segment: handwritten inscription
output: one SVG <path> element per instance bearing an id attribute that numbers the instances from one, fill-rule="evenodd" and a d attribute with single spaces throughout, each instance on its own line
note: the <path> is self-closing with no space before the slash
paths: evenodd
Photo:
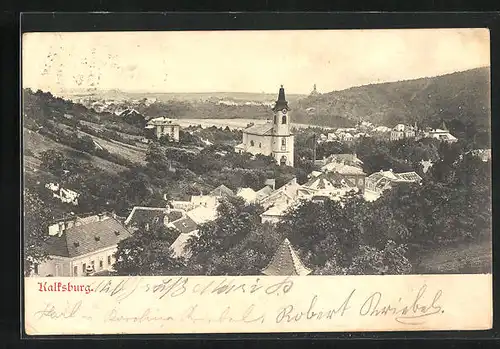
<path id="1" fill-rule="evenodd" d="M 132 324 L 157 323 L 162 327 L 172 323 L 185 322 L 196 324 L 260 324 L 271 323 L 289 326 L 298 323 L 313 323 L 333 321 L 342 318 L 346 321 L 351 321 L 358 317 L 386 317 L 400 324 L 411 327 L 424 324 L 430 316 L 438 316 L 444 313 L 442 302 L 443 290 L 429 290 L 427 284 L 417 288 L 415 293 L 397 298 L 382 291 L 374 291 L 367 294 L 356 289 L 328 295 L 328 292 L 314 292 L 307 298 L 293 296 L 289 298 L 288 293 L 294 293 L 294 281 L 289 277 L 274 279 L 270 282 L 264 278 L 246 279 L 225 277 L 221 278 L 202 279 L 180 276 L 152 279 L 145 278 L 97 279 L 92 282 L 93 292 L 84 299 L 63 304 L 56 302 L 46 303 L 34 312 L 34 318 L 38 320 L 62 321 L 74 318 L 79 318 L 117 324 L 122 323 Z M 102 297 L 112 297 L 113 301 L 105 302 Z M 95 302 L 95 295 L 101 300 Z"/>
<path id="2" fill-rule="evenodd" d="M 402 304 L 402 298 L 399 298 L 398 304 L 389 304 L 383 302 L 383 297 L 381 292 L 374 292 L 365 300 L 360 309 L 359 315 L 364 316 L 395 316 L 395 321 L 408 325 L 420 325 L 425 322 L 425 318 L 433 315 L 440 314 L 444 312 L 438 302 L 442 295 L 442 291 L 438 290 L 433 296 L 431 301 L 423 302 L 423 298 L 427 290 L 427 286 L 423 285 L 419 290 L 413 300 L 408 304 Z"/>

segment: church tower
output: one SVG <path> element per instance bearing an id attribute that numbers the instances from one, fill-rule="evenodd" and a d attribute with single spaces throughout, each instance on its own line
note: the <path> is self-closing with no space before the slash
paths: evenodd
<path id="1" fill-rule="evenodd" d="M 278 164 L 283 165 L 294 166 L 294 137 L 290 131 L 290 117 L 289 113 L 290 109 L 286 100 L 285 92 L 282 84 L 279 93 L 278 98 L 273 109 L 274 114 L 272 138 L 272 148 L 273 154 Z"/>

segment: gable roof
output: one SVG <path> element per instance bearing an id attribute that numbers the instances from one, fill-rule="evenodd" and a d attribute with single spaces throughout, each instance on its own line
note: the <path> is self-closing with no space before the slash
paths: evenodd
<path id="1" fill-rule="evenodd" d="M 104 220 L 90 223 L 69 228 L 60 236 L 50 236 L 47 243 L 47 252 L 52 255 L 71 258 L 97 251 L 104 248 L 112 247 L 122 240 L 131 236 L 131 234 L 120 222 L 113 218 L 105 218 Z"/>
<path id="2" fill-rule="evenodd" d="M 217 218 L 217 207 L 215 206 L 205 207 L 203 206 L 199 206 L 191 210 L 186 213 L 195 223 L 200 224 L 206 223 L 206 222 L 214 220 Z"/>
<path id="3" fill-rule="evenodd" d="M 244 133 L 247 133 L 259 135 L 272 135 L 273 125 L 272 123 L 265 123 L 263 124 L 259 124 L 251 126 L 243 130 Z"/>
<path id="4" fill-rule="evenodd" d="M 234 194 L 234 192 L 230 189 L 224 185 L 222 184 L 210 192 L 208 195 L 213 196 L 218 196 L 222 197 L 233 196 Z"/>
<path id="5" fill-rule="evenodd" d="M 342 174 L 349 175 L 363 175 L 365 174 L 363 170 L 361 168 L 337 162 L 332 162 L 328 163 L 320 168 L 324 171 L 335 172 Z"/>
<path id="6" fill-rule="evenodd" d="M 256 199 L 257 197 L 257 195 L 255 191 L 251 188 L 247 187 L 248 188 L 242 188 L 238 189 L 237 196 L 244 198 L 247 201 L 252 201 Z"/>
<path id="7" fill-rule="evenodd" d="M 312 189 L 325 189 L 329 188 L 334 187 L 334 185 L 324 174 L 321 175 L 313 178 L 306 183 L 302 186 Z"/>
<path id="8" fill-rule="evenodd" d="M 304 276 L 310 274 L 311 270 L 305 267 L 303 264 L 287 238 L 285 239 L 275 253 L 267 267 L 262 270 L 262 273 L 269 276 L 280 276 L 293 275 Z"/>
<path id="9" fill-rule="evenodd" d="M 181 232 L 181 234 L 189 233 L 197 229 L 197 225 L 195 221 L 188 216 L 186 214 L 186 216 L 171 223 L 170 224 L 174 227 Z"/>
<path id="10" fill-rule="evenodd" d="M 269 186 L 267 185 L 265 186 L 256 192 L 257 196 L 257 200 L 261 200 L 266 197 L 270 195 L 273 191 L 273 189 Z"/>
<path id="11" fill-rule="evenodd" d="M 327 158 L 327 162 L 337 161 L 338 162 L 344 161 L 349 164 L 350 163 L 360 165 L 364 163 L 358 158 L 356 154 L 346 153 L 343 153 L 339 154 L 332 154 Z"/>
<path id="12" fill-rule="evenodd" d="M 145 207 L 135 206 L 125 221 L 125 225 L 139 225 L 149 223 L 149 224 L 153 223 L 158 220 L 163 221 L 166 215 L 169 222 L 174 221 L 182 217 L 182 212 L 174 210 L 169 210 L 163 207 Z"/>

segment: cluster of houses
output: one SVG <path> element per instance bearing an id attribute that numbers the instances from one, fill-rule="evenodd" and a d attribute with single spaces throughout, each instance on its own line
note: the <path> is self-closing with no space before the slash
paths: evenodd
<path id="1" fill-rule="evenodd" d="M 429 128 L 419 129 L 416 124 L 412 125 L 398 124 L 392 128 L 384 126 L 375 126 L 369 122 L 364 121 L 351 128 L 338 128 L 333 132 L 325 134 L 320 134 L 317 140 L 318 143 L 339 141 L 340 142 L 348 142 L 353 141 L 362 137 L 372 137 L 385 140 L 396 141 L 403 139 L 413 139 L 432 138 L 447 142 L 456 142 L 457 138 L 451 134 L 444 123 L 442 127 L 435 129 Z"/>
<path id="2" fill-rule="evenodd" d="M 164 207 L 134 207 L 126 219 L 107 213 L 85 217 L 72 216 L 68 219 L 58 221 L 49 226 L 47 246 L 51 259 L 35 267 L 34 274 L 41 276 L 68 276 L 105 275 L 112 270 L 117 246 L 120 241 L 131 236 L 139 229 L 149 229 L 155 224 L 162 224 L 176 232 L 171 246 L 172 256 L 189 258 L 189 250 L 187 244 L 191 238 L 199 233 L 199 226 L 217 218 L 217 208 L 223 198 L 234 196 L 241 197 L 247 204 L 259 204 L 266 209 L 261 215 L 261 221 L 276 224 L 291 209 L 305 200 L 316 202 L 322 202 L 328 199 L 339 200 L 350 192 L 360 193 L 368 200 L 375 200 L 384 191 L 401 182 L 417 182 L 422 179 L 415 172 L 399 173 L 384 171 L 367 176 L 361 168 L 362 162 L 355 154 L 334 154 L 317 162 L 321 171 L 313 171 L 309 176 L 309 180 L 300 186 L 295 178 L 276 189 L 274 180 L 267 180 L 263 188 L 256 190 L 249 188 L 240 188 L 234 191 L 222 184 L 206 195 L 194 195 L 185 201 L 171 201 Z M 298 258 L 287 239 L 278 250 L 276 255 L 286 255 L 291 261 Z M 264 270 L 269 275 L 283 269 L 271 263 L 270 267 Z M 307 272 L 306 268 L 299 268 L 297 276 Z M 277 257 L 270 260 L 281 260 Z"/>
<path id="3" fill-rule="evenodd" d="M 276 189 L 274 180 L 267 180 L 259 191 L 252 188 L 238 188 L 235 192 L 222 184 L 206 195 L 193 195 L 186 201 L 171 201 L 164 207 L 134 207 L 126 218 L 106 213 L 84 217 L 72 217 L 55 222 L 48 227 L 48 239 L 46 246 L 50 256 L 48 260 L 35 266 L 33 274 L 39 276 L 70 276 L 105 275 L 112 271 L 118 243 L 131 236 L 139 229 L 149 229 L 156 224 L 162 224 L 176 232 L 170 247 L 173 256 L 189 258 L 190 254 L 188 243 L 192 237 L 198 236 L 200 225 L 217 219 L 217 209 L 224 198 L 235 196 L 243 198 L 247 204 L 260 204 L 265 210 L 261 215 L 261 222 L 274 224 L 280 221 L 286 213 L 304 201 L 323 202 L 327 200 L 340 200 L 349 193 L 358 193 L 368 201 L 377 200 L 383 192 L 403 183 L 419 183 L 423 179 L 415 172 L 396 173 L 389 169 L 368 175 L 362 169 L 363 162 L 354 154 L 334 154 L 314 162 L 319 171 L 310 172 L 307 183 L 299 184 L 295 178 Z M 235 147 L 235 151 L 273 156 L 279 165 L 294 166 L 294 137 L 290 130 L 290 116 L 283 86 L 282 85 L 273 108 L 273 119 L 262 125 L 251 125 L 243 131 L 242 143 Z M 319 136 L 318 142 L 349 141 L 362 137 L 382 136 L 394 141 L 406 138 L 435 138 L 449 143 L 458 140 L 445 128 L 419 130 L 416 125 L 410 126 L 399 124 L 391 129 L 384 126 L 376 127 L 368 122 L 361 122 L 354 128 L 340 128 L 333 132 Z M 264 275 L 307 275 L 312 272 L 303 265 L 289 240 L 285 239 L 262 271 Z M 173 119 L 162 117 L 150 120 L 146 126 L 158 138 L 166 135 L 175 141 L 179 141 L 180 124 Z M 77 205 L 78 194 L 50 182 L 47 187 L 58 198 L 65 202 Z M 477 154 L 487 159 L 492 153 L 481 152 Z M 422 163 L 425 172 L 433 163 Z M 312 94 L 318 94 L 315 85 Z"/>

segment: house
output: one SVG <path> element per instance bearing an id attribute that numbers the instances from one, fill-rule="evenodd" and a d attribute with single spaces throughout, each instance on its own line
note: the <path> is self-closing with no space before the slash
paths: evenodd
<path id="1" fill-rule="evenodd" d="M 239 188 L 236 195 L 244 199 L 247 203 L 251 204 L 256 202 L 257 200 L 257 193 L 251 188 Z"/>
<path id="2" fill-rule="evenodd" d="M 300 194 L 299 191 L 302 187 L 297 182 L 296 177 L 286 183 L 281 187 L 277 189 L 272 192 L 266 197 L 257 202 L 266 209 L 278 203 L 282 203 L 289 204 L 299 197 Z"/>
<path id="3" fill-rule="evenodd" d="M 453 143 L 458 141 L 458 139 L 454 136 L 446 129 L 434 129 L 424 133 L 424 138 L 430 138 L 437 139 L 444 142 Z"/>
<path id="4" fill-rule="evenodd" d="M 290 241 L 286 237 L 285 239 L 276 251 L 268 265 L 262 270 L 262 274 L 269 276 L 304 276 L 309 275 L 312 271 L 305 266 L 300 259 L 297 253 L 291 245 Z"/>
<path id="5" fill-rule="evenodd" d="M 265 124 L 251 125 L 243 130 L 243 134 L 242 143 L 235 147 L 235 152 L 247 152 L 255 155 L 260 154 L 274 157 L 279 165 L 294 166 L 294 137 L 290 130 L 290 117 L 289 113 L 290 109 L 286 100 L 283 86 L 280 87 L 278 97 L 272 110 L 274 114 L 273 120 L 269 120 Z"/>
<path id="6" fill-rule="evenodd" d="M 34 276 L 74 277 L 87 275 L 89 269 L 96 272 L 104 270 L 112 270 L 115 261 L 114 256 L 118 242 L 131 236 L 130 231 L 120 222 L 115 218 L 106 214 L 100 214 L 80 219 L 76 217 L 70 220 L 53 224 L 49 229 L 49 238 L 45 246 L 50 259 L 34 267 Z"/>
<path id="7" fill-rule="evenodd" d="M 491 159 L 491 149 L 476 149 L 470 151 L 471 154 L 478 157 L 484 162 L 490 161 Z"/>
<path id="8" fill-rule="evenodd" d="M 397 124 L 391 131 L 390 139 L 391 141 L 395 141 L 407 138 L 415 138 L 417 130 L 417 126 L 409 126 L 402 124 Z"/>
<path id="9" fill-rule="evenodd" d="M 270 207 L 264 212 L 260 215 L 261 219 L 261 223 L 270 223 L 275 224 L 279 222 L 286 213 L 288 209 L 289 209 L 291 205 L 288 205 L 283 203 L 279 203 L 275 205 Z"/>
<path id="10" fill-rule="evenodd" d="M 396 173 L 391 170 L 385 171 L 376 172 L 372 174 L 366 178 L 365 188 L 365 192 L 369 192 L 367 194 L 377 198 L 381 195 L 383 191 L 387 190 L 400 183 L 418 183 L 423 179 L 415 172 Z"/>
<path id="11" fill-rule="evenodd" d="M 231 197 L 235 195 L 233 191 L 224 185 L 220 185 L 209 193 L 208 195 L 210 196 L 221 197 Z"/>
<path id="12" fill-rule="evenodd" d="M 190 233 L 198 229 L 197 223 L 187 214 L 182 217 L 181 218 L 167 224 L 167 227 L 177 229 L 181 234 L 185 234 Z"/>
<path id="13" fill-rule="evenodd" d="M 45 189 L 46 188 L 53 192 L 53 197 L 59 199 L 61 202 L 65 203 L 69 203 L 73 205 L 78 205 L 78 198 L 80 194 L 72 190 L 63 188 L 59 184 L 55 183 L 48 183 L 45 185 Z"/>
<path id="14" fill-rule="evenodd" d="M 320 169 L 325 173 L 330 174 L 330 179 L 335 179 L 335 181 L 343 181 L 353 188 L 358 188 L 363 193 L 365 186 L 366 174 L 361 168 L 357 166 L 353 166 L 340 162 L 333 161 L 326 164 Z"/>
<path id="15" fill-rule="evenodd" d="M 158 118 L 152 119 L 147 123 L 145 128 L 153 130 L 154 134 L 158 139 L 165 135 L 169 136 L 170 139 L 176 142 L 180 141 L 179 140 L 180 126 L 176 120 L 164 117 L 160 117 Z"/>
<path id="16" fill-rule="evenodd" d="M 187 247 L 191 238 L 194 237 L 198 237 L 199 235 L 198 229 L 193 231 L 188 233 L 181 233 L 177 238 L 172 244 L 170 248 L 172 251 L 172 256 L 177 258 L 180 257 L 189 258 L 191 253 Z"/>
<path id="17" fill-rule="evenodd" d="M 196 222 L 196 224 L 203 224 L 207 222 L 215 220 L 217 217 L 217 205 L 215 206 L 199 206 L 192 209 L 186 212 L 186 216 L 187 214 L 192 220 Z"/>
<path id="18" fill-rule="evenodd" d="M 361 191 L 355 184 L 347 181 L 339 174 L 323 173 L 321 175 L 312 178 L 306 183 L 302 185 L 302 189 L 300 192 L 302 197 L 314 201 L 318 201 L 318 197 L 325 199 L 338 200 L 340 199 L 349 192 L 354 191 Z"/>
<path id="19" fill-rule="evenodd" d="M 324 157 L 323 160 L 317 160 L 316 164 L 322 166 L 333 162 L 346 164 L 351 166 L 358 167 L 362 168 L 361 167 L 364 163 L 358 158 L 356 153 L 353 154 L 347 153 L 343 154 L 332 154 L 328 157 Z"/>
<path id="20" fill-rule="evenodd" d="M 338 136 L 336 134 L 331 132 L 332 133 L 328 133 L 327 136 L 327 141 L 334 141 L 338 140 Z"/>
<path id="21" fill-rule="evenodd" d="M 136 230 L 137 228 L 145 226 L 147 230 L 152 224 L 160 222 L 166 225 L 170 222 L 175 221 L 179 219 L 183 216 L 183 211 L 176 209 L 170 209 L 163 207 L 147 207 L 135 206 L 129 215 L 124 222 L 125 226 L 130 230 Z"/>
<path id="22" fill-rule="evenodd" d="M 273 191 L 273 189 L 269 186 L 266 185 L 261 189 L 256 192 L 256 197 L 257 201 L 260 201 L 269 196 Z"/>

